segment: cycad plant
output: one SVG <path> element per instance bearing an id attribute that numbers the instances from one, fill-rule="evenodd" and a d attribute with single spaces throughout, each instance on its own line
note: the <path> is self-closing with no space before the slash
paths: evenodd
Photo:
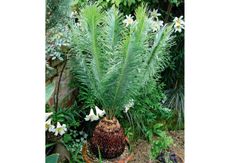
<path id="1" fill-rule="evenodd" d="M 151 27 L 152 23 L 152 19 L 148 15 L 146 7 L 142 6 L 136 9 L 135 14 L 135 22 L 130 16 L 125 20 L 124 16 L 114 7 L 106 11 L 101 11 L 99 6 L 91 5 L 85 7 L 80 13 L 78 18 L 79 22 L 75 25 L 71 24 L 72 34 L 72 55 L 70 65 L 73 76 L 80 84 L 80 95 L 86 102 L 98 104 L 106 111 L 106 117 L 102 119 L 96 127 L 90 142 L 91 149 L 96 155 L 99 147 L 102 157 L 107 158 L 111 158 L 119 156 L 124 150 L 125 146 L 125 142 L 123 130 L 118 121 L 115 117 L 123 110 L 125 105 L 132 99 L 139 95 L 141 90 L 149 80 L 156 80 L 159 76 L 159 72 L 163 70 L 170 60 L 169 53 L 169 48 L 173 45 L 172 25 L 168 24 L 160 28 L 158 32 L 154 32 Z"/>

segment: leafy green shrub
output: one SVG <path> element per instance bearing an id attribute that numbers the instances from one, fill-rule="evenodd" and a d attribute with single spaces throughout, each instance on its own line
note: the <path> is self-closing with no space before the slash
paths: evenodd
<path id="1" fill-rule="evenodd" d="M 71 11 L 70 8 L 70 4 L 72 0 L 46 0 L 46 29 L 52 28 L 56 26 L 56 24 L 61 23 L 62 23 L 66 22 L 66 18 L 67 20 L 69 16 Z"/>
<path id="2" fill-rule="evenodd" d="M 171 47 L 172 64 L 162 72 L 162 77 L 161 81 L 165 83 L 165 93 L 166 97 L 164 101 L 164 106 L 170 108 L 175 114 L 174 118 L 172 119 L 173 123 L 172 125 L 174 129 L 183 129 L 184 125 L 184 35 L 185 34 L 181 33 L 176 35 L 175 39 L 177 43 L 172 49 Z"/>
<path id="3" fill-rule="evenodd" d="M 47 35 L 50 36 L 46 38 L 46 56 L 47 60 L 55 60 L 57 59 L 62 61 L 64 60 L 64 56 L 66 52 L 65 48 L 70 46 L 70 42 L 69 37 L 70 39 L 68 28 L 66 25 L 61 24 L 57 24 L 56 26 L 47 30 Z"/>
<path id="4" fill-rule="evenodd" d="M 47 0 L 46 3 L 46 52 L 46 78 L 52 77 L 52 76 L 56 74 L 57 70 L 56 72 L 54 66 L 52 63 L 56 61 L 61 63 L 66 57 L 66 53 L 67 53 L 70 47 L 69 46 L 69 33 L 67 25 L 68 20 L 69 21 L 71 13 L 70 5 L 72 0 Z"/>
<path id="5" fill-rule="evenodd" d="M 151 144 L 152 147 L 151 148 L 150 155 L 152 159 L 154 159 L 162 152 L 169 148 L 171 144 L 172 146 L 173 142 L 173 139 L 169 136 L 165 133 L 167 132 L 162 131 L 159 135 L 159 137 L 155 140 L 153 140 L 153 142 Z"/>
<path id="6" fill-rule="evenodd" d="M 63 143 L 67 149 L 70 153 L 71 159 L 70 157 L 70 162 L 76 163 L 75 162 L 83 163 L 82 150 L 84 142 L 85 143 L 88 136 L 85 132 L 81 131 L 79 132 L 78 130 L 74 129 L 70 129 L 68 134 L 65 134 L 62 140 L 63 140 Z"/>
<path id="7" fill-rule="evenodd" d="M 81 126 L 81 122 L 83 119 L 80 114 L 81 114 L 81 109 L 75 109 L 79 107 L 76 104 L 71 107 L 67 109 L 58 108 L 58 111 L 53 113 L 49 118 L 52 119 L 52 123 L 55 124 L 58 122 L 67 126 L 67 131 L 61 137 L 59 136 L 57 140 L 55 138 L 55 142 L 50 144 L 49 138 L 47 141 L 47 147 L 53 146 L 54 145 L 58 142 L 63 144 L 69 152 L 70 154 L 70 162 L 83 162 L 82 153 L 81 154 L 83 144 L 85 143 L 88 136 L 88 134 L 84 132 Z M 54 110 L 50 110 L 48 111 L 52 111 Z"/>
<path id="8" fill-rule="evenodd" d="M 169 0 L 165 1 L 159 0 L 93 0 L 93 2 L 95 2 L 101 6 L 102 8 L 106 10 L 107 9 L 114 5 L 119 8 L 119 10 L 125 14 L 132 14 L 134 13 L 136 8 L 137 8 L 144 3 L 145 4 L 147 4 L 150 9 L 155 8 L 160 9 L 163 15 L 163 17 L 166 17 L 166 21 L 167 23 L 169 18 L 173 18 L 176 14 L 177 16 L 178 11 L 180 12 L 184 2 L 183 0 Z"/>
<path id="9" fill-rule="evenodd" d="M 69 127 L 73 126 L 76 127 L 80 125 L 79 123 L 81 122 L 77 121 L 78 117 L 78 114 L 75 107 L 73 110 L 72 108 L 64 109 L 64 110 L 61 108 L 59 108 L 57 112 L 52 115 L 52 120 L 55 122 L 53 123 L 57 122 L 64 123 L 68 125 Z"/>
<path id="10" fill-rule="evenodd" d="M 166 133 L 164 124 L 160 123 L 156 123 L 153 127 L 146 132 L 146 133 L 148 140 L 151 144 L 150 156 L 153 160 L 162 152 L 163 152 L 169 148 L 173 143 L 173 140 L 170 135 L 169 137 Z"/>
<path id="11" fill-rule="evenodd" d="M 121 119 L 121 123 L 129 130 L 129 134 L 133 133 L 132 134 L 133 138 L 135 137 L 137 139 L 141 137 L 146 139 L 148 135 L 146 133 L 150 130 L 151 130 L 153 125 L 160 122 L 166 124 L 167 124 L 169 119 L 173 116 L 171 110 L 163 107 L 161 102 L 164 98 L 165 96 L 162 89 L 163 85 L 156 83 L 151 82 L 148 84 L 141 90 L 142 94 L 136 98 L 135 103 L 135 104 L 128 112 L 123 114 L 117 117 Z M 127 120 L 125 119 L 128 119 L 129 124 L 126 124 Z M 129 126 L 131 123 L 131 129 Z"/>
<path id="12" fill-rule="evenodd" d="M 165 106 L 171 108 L 174 113 L 174 116 L 175 120 L 172 119 L 172 126 L 174 123 L 174 129 L 183 129 L 184 125 L 184 90 L 183 85 L 180 85 L 178 88 L 170 89 L 166 91 L 167 96 L 167 100 L 165 102 Z"/>

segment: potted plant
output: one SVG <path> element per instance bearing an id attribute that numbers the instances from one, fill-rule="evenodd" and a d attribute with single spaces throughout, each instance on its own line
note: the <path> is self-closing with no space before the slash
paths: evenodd
<path id="1" fill-rule="evenodd" d="M 147 13 L 146 7 L 142 6 L 136 9 L 135 13 L 135 17 L 130 15 L 125 17 L 114 7 L 107 11 L 102 11 L 97 5 L 90 5 L 82 9 L 79 15 L 77 24 L 74 22 L 70 23 L 72 34 L 72 45 L 70 61 L 70 67 L 73 78 L 79 82 L 80 90 L 80 95 L 86 102 L 97 104 L 105 111 L 106 115 L 98 124 L 95 129 L 92 137 L 90 141 L 90 150 L 98 156 L 98 150 L 103 158 L 113 158 L 122 154 L 125 148 L 125 136 L 122 127 L 116 117 L 123 112 L 126 105 L 139 94 L 140 89 L 144 87 L 149 80 L 157 80 L 160 71 L 162 71 L 169 61 L 169 49 L 173 43 L 172 31 L 173 32 L 172 24 L 162 25 L 162 22 L 156 20 Z M 95 115 L 92 109 L 87 119 L 98 119 L 98 115 Z"/>

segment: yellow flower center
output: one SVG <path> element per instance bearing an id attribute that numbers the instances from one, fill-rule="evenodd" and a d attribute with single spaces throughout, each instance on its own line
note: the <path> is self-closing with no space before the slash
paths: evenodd
<path id="1" fill-rule="evenodd" d="M 51 124 L 46 123 L 45 126 L 46 129 L 48 129 L 50 125 Z"/>
<path id="2" fill-rule="evenodd" d="M 175 24 L 177 27 L 181 26 L 181 23 L 178 19 Z"/>
<path id="3" fill-rule="evenodd" d="M 60 127 L 61 128 L 57 128 L 57 131 L 60 132 L 64 129 Z"/>
<path id="4" fill-rule="evenodd" d="M 128 24 L 130 24 L 134 21 L 130 18 L 127 19 Z"/>

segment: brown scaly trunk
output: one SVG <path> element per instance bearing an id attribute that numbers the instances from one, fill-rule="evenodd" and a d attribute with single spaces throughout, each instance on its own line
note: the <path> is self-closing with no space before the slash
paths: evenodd
<path id="1" fill-rule="evenodd" d="M 96 127 L 93 133 L 93 135 L 90 141 L 90 148 L 93 153 L 98 156 L 98 147 L 103 158 L 111 159 L 119 156 L 124 152 L 125 146 L 125 137 L 123 129 L 120 125 L 118 121 L 115 117 L 111 120 L 110 120 L 105 117 L 99 122 L 99 123 Z"/>

